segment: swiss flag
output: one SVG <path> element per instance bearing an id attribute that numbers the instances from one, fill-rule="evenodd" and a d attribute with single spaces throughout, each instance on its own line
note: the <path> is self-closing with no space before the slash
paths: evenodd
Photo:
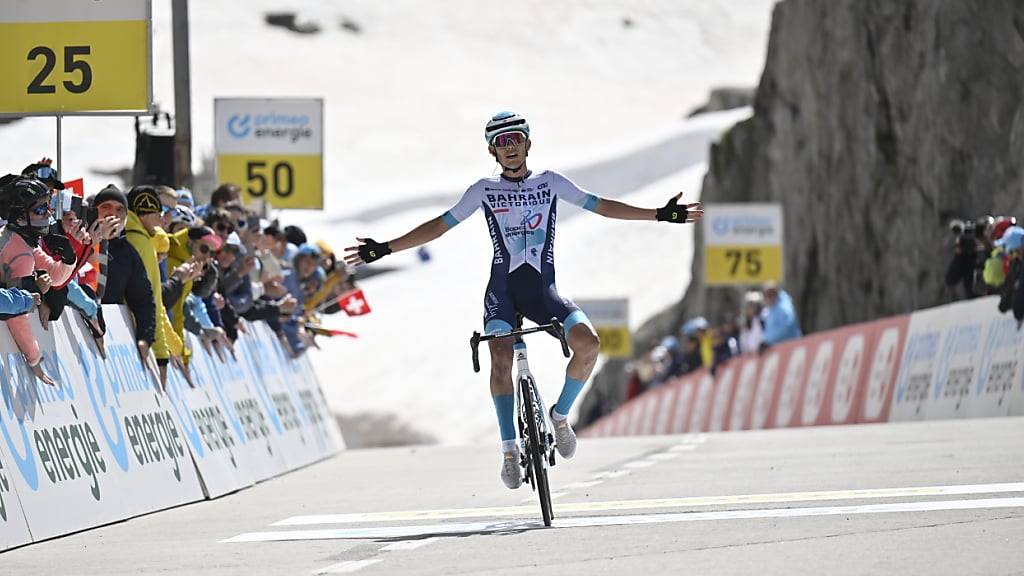
<path id="1" fill-rule="evenodd" d="M 365 299 L 361 289 L 356 289 L 340 296 L 338 300 L 338 305 L 349 316 L 357 316 L 370 313 L 371 309 Z"/>
<path id="2" fill-rule="evenodd" d="M 84 180 L 81 178 L 77 178 L 79 179 L 63 182 L 65 188 L 80 198 L 84 198 Z"/>

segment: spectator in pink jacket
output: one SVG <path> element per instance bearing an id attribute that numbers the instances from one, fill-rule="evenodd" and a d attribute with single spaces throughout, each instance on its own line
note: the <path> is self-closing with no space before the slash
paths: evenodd
<path id="1" fill-rule="evenodd" d="M 75 261 L 55 260 L 40 247 L 40 238 L 48 232 L 50 225 L 50 191 L 45 184 L 35 179 L 22 177 L 14 179 L 0 191 L 0 216 L 6 220 L 7 224 L 0 233 L 0 284 L 7 288 L 17 287 L 32 292 L 46 293 L 51 284 L 64 284 L 74 269 Z M 50 385 L 55 384 L 44 372 L 41 365 L 42 358 L 38 343 L 33 335 L 29 315 L 22 314 L 4 319 L 15 341 L 37 378 Z"/>

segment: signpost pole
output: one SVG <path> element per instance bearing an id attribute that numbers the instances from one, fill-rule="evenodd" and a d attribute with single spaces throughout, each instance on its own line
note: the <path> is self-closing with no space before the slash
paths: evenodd
<path id="1" fill-rule="evenodd" d="M 58 173 L 62 173 L 62 115 L 58 113 L 55 118 L 56 118 L 56 169 Z"/>
<path id="2" fill-rule="evenodd" d="M 193 184 L 193 178 L 191 162 L 191 118 L 189 33 L 188 10 L 188 0 L 174 0 L 172 5 L 173 47 L 175 90 L 175 118 L 174 165 L 176 185 L 191 188 Z"/>

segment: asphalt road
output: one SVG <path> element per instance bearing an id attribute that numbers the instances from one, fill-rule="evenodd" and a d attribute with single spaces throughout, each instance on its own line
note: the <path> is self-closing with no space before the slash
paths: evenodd
<path id="1" fill-rule="evenodd" d="M 0 575 L 68 575 L 208 574 L 212 575 L 387 574 L 951 574 L 1024 574 L 1024 417 L 673 436 L 582 440 L 577 457 L 552 469 L 557 514 L 553 529 L 541 527 L 537 502 L 527 486 L 511 492 L 499 483 L 497 446 L 429 447 L 348 451 L 330 460 L 215 501 L 189 505 L 0 554 Z"/>

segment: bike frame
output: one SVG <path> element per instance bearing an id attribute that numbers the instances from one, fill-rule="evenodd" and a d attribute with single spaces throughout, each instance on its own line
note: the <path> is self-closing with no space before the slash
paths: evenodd
<path id="1" fill-rule="evenodd" d="M 526 344 L 520 339 L 514 344 L 514 354 L 517 370 L 515 391 L 516 411 L 520 416 L 520 432 L 519 437 L 521 450 L 521 454 L 527 454 L 527 448 L 526 444 L 528 435 L 524 426 L 532 411 L 528 409 L 530 399 L 523 397 L 524 384 L 536 397 L 538 412 L 540 416 L 540 431 L 545 447 L 545 467 L 551 467 L 554 463 L 553 451 L 554 447 L 549 419 L 547 413 L 547 409 L 535 380 L 529 368 Z"/>

